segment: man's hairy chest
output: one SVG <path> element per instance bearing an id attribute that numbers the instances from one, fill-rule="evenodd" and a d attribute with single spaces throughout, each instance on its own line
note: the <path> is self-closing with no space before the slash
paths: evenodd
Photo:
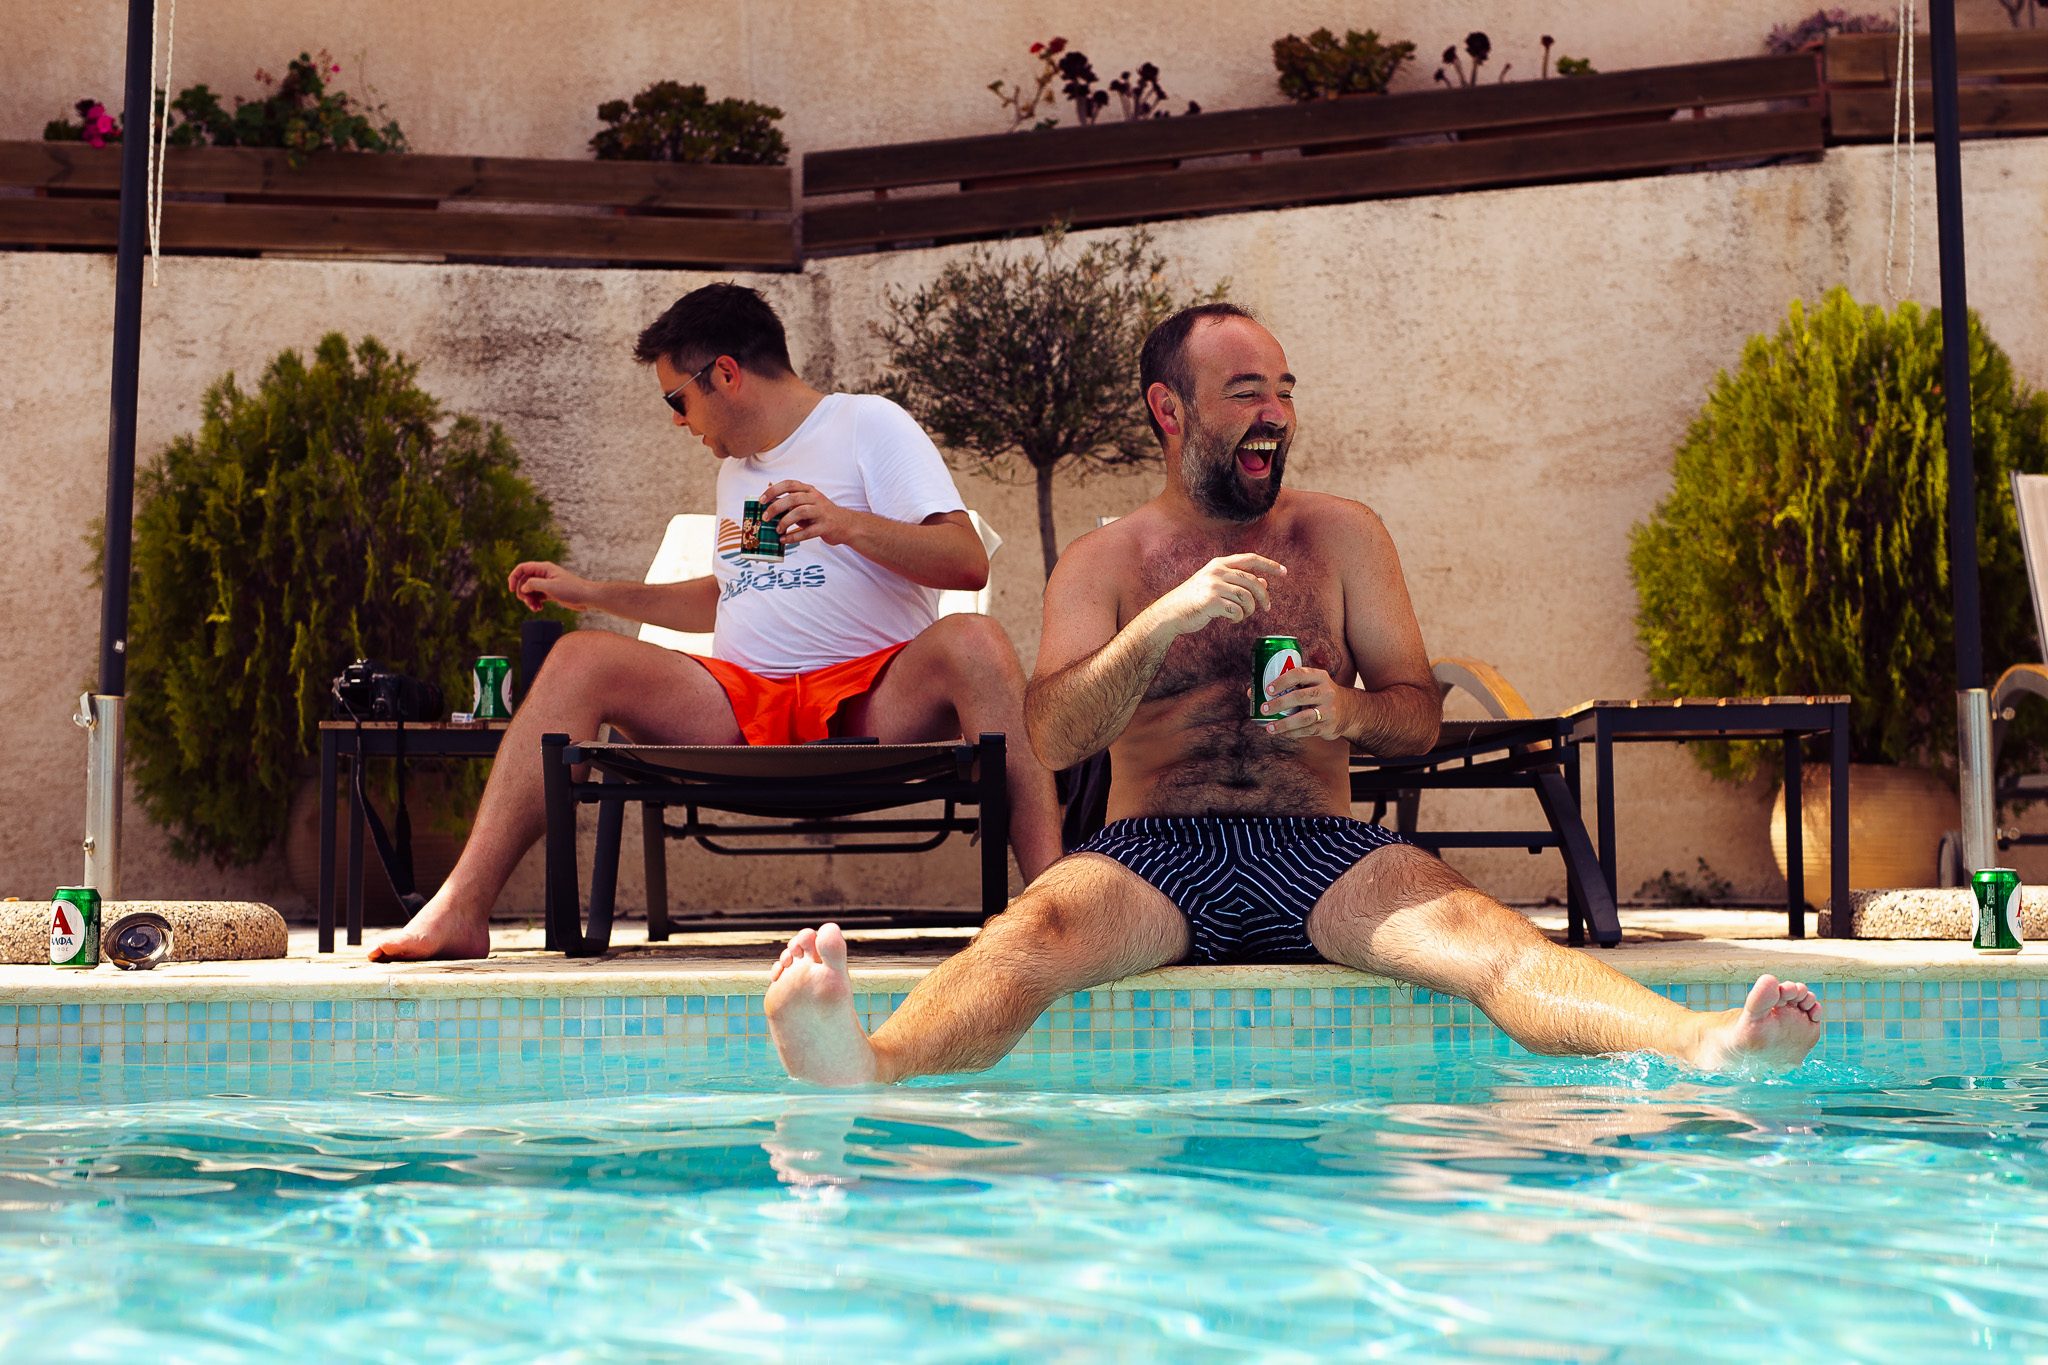
<path id="1" fill-rule="evenodd" d="M 1249 685 L 1254 647 L 1261 637 L 1286 634 L 1300 640 L 1307 664 L 1327 671 L 1342 684 L 1350 682 L 1355 671 L 1343 632 L 1343 589 L 1334 564 L 1300 540 L 1286 539 L 1251 550 L 1286 566 L 1287 574 L 1266 579 L 1271 605 L 1241 622 L 1215 620 L 1199 631 L 1176 639 L 1147 689 L 1145 702 L 1168 701 L 1220 683 L 1228 684 L 1228 697 L 1235 699 Z M 1198 572 L 1215 554 L 1207 548 L 1170 545 L 1141 558 L 1137 590 L 1130 595 L 1126 619 Z"/>

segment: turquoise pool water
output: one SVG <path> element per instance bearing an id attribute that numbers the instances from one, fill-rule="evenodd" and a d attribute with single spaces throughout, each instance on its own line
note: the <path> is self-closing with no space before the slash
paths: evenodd
<path id="1" fill-rule="evenodd" d="M 1013 1062 L 987 1076 L 850 1095 L 797 1090 L 777 1078 L 770 1056 L 491 1063 L 425 1071 L 401 1066 L 143 1071 L 17 1079 L 0 1118 L 0 1359 L 163 1361 L 1310 1361 L 1362 1359 L 1929 1361 L 1980 1353 L 2017 1361 L 2048 1349 L 2048 1054 L 2039 1043 L 1869 1044 L 1772 1082 L 1700 1077 L 1645 1059 L 1562 1062 L 1405 1048 L 1309 1057 L 1178 1052 Z"/>

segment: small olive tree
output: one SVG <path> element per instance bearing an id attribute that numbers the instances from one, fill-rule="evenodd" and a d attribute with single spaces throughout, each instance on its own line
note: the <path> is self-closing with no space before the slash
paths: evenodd
<path id="1" fill-rule="evenodd" d="M 1221 297 L 1227 282 L 1204 294 L 1182 298 L 1164 282 L 1165 260 L 1142 229 L 1076 252 L 1061 225 L 1045 230 L 1034 249 L 979 247 L 916 292 L 890 291 L 887 322 L 872 327 L 888 349 L 887 370 L 873 387 L 901 404 L 950 451 L 958 466 L 1010 482 L 1035 482 L 1043 563 L 1048 577 L 1058 558 L 1052 484 L 1057 470 L 1071 466 L 1081 475 L 1142 465 L 1159 459 L 1137 384 L 1139 350 L 1152 327 L 1184 304 Z"/>

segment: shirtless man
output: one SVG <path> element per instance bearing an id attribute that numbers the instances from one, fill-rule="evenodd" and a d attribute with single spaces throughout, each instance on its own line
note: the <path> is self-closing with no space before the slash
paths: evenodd
<path id="1" fill-rule="evenodd" d="M 964 951 L 934 970 L 870 1039 L 852 1014 L 844 937 L 834 925 L 799 934 L 783 953 L 765 1002 L 771 1033 L 792 1077 L 842 1086 L 992 1066 L 1058 997 L 1170 963 L 1328 960 L 1468 999 L 1521 1045 L 1541 1054 L 1599 1054 L 1651 1050 L 1709 1070 L 1746 1060 L 1795 1065 L 1820 1037 L 1820 1002 L 1806 986 L 1761 976 L 1738 1010 L 1693 1013 L 1581 953 L 1560 947 L 1428 853 L 1380 828 L 1349 819 L 1348 752 L 1402 755 L 1427 751 L 1440 728 L 1440 703 L 1391 538 L 1370 509 L 1346 499 L 1280 487 L 1296 423 L 1286 359 L 1276 339 L 1236 307 L 1211 303 L 1163 322 L 1145 345 L 1139 382 L 1166 460 L 1166 488 L 1144 507 L 1071 545 L 1047 585 L 1041 650 L 1026 700 L 1027 731 L 1041 760 L 1056 769 L 1108 748 L 1114 770 L 1106 828 L 1039 878 Z M 1287 673 L 1252 719 L 1247 682 L 1254 639 L 1271 633 L 1298 636 L 1309 665 Z"/>

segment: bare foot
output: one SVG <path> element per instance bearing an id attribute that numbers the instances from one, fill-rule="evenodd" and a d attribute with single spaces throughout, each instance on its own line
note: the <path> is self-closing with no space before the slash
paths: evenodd
<path id="1" fill-rule="evenodd" d="M 490 950 L 489 918 L 456 912 L 447 898 L 437 895 L 404 927 L 386 935 L 369 949 L 368 960 L 372 962 L 466 959 L 487 958 Z"/>
<path id="2" fill-rule="evenodd" d="M 1759 977 L 1740 1009 L 1725 1011 L 1706 1025 L 1689 1061 L 1707 1071 L 1723 1071 L 1754 1063 L 1777 1068 L 1796 1067 L 1821 1038 L 1821 1005 L 1818 996 L 1802 982 L 1780 982 L 1768 973 Z"/>
<path id="3" fill-rule="evenodd" d="M 878 1076 L 877 1058 L 854 1014 L 845 937 L 837 924 L 827 924 L 815 931 L 806 928 L 793 937 L 773 970 L 764 1008 L 781 1062 L 792 1078 L 828 1086 L 851 1086 L 874 1082 Z"/>

